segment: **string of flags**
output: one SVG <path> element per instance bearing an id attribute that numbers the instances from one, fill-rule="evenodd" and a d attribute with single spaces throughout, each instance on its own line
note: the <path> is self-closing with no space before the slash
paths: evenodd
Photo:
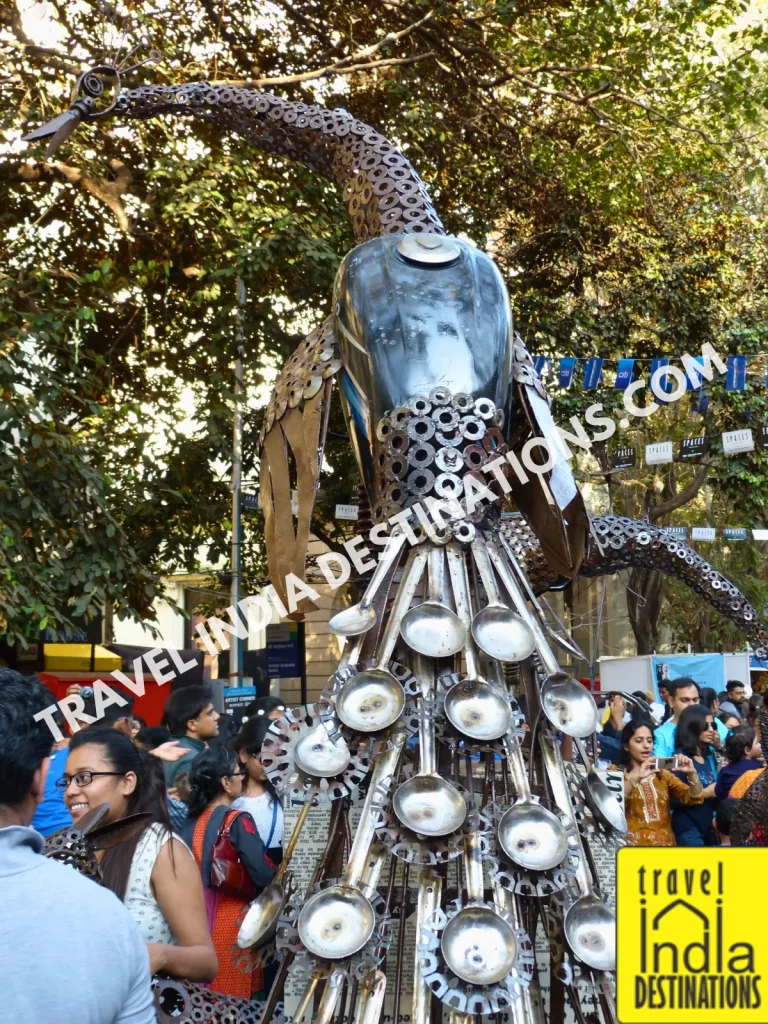
<path id="1" fill-rule="evenodd" d="M 708 435 L 695 436 L 678 441 L 677 452 L 673 441 L 658 442 L 646 445 L 644 449 L 644 462 L 649 466 L 682 461 L 690 461 L 704 456 L 709 449 L 712 438 Z M 746 428 L 723 432 L 720 435 L 724 455 L 733 455 L 753 451 L 757 447 L 768 450 L 768 425 L 762 425 L 757 432 L 757 440 L 751 428 Z M 616 449 L 611 453 L 610 466 L 611 471 L 619 471 L 634 468 L 638 465 L 638 451 L 636 447 L 623 446 Z"/>
<path id="2" fill-rule="evenodd" d="M 585 390 L 595 390 L 603 383 L 610 384 L 603 379 L 607 363 L 615 363 L 616 367 L 612 388 L 625 391 L 636 378 L 636 372 L 642 363 L 650 363 L 651 376 L 658 370 L 671 365 L 669 358 L 659 357 L 646 359 L 636 357 L 613 360 L 602 357 L 562 357 L 554 361 L 542 355 L 533 356 L 534 367 L 541 377 L 552 375 L 556 365 L 557 385 L 564 390 L 572 386 L 578 365 L 583 364 L 581 387 Z M 742 391 L 746 388 L 748 359 L 765 358 L 764 353 L 757 357 L 748 357 L 744 355 L 728 355 L 726 359 L 726 377 L 725 386 L 727 391 Z M 701 390 L 701 379 L 697 373 L 688 372 L 687 391 L 697 391 Z M 668 375 L 661 381 L 660 390 L 670 394 L 675 389 L 675 381 Z M 761 373 L 764 384 L 768 388 L 768 364 Z"/>

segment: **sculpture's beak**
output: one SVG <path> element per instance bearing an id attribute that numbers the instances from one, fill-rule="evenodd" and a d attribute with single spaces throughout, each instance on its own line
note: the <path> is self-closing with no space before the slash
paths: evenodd
<path id="1" fill-rule="evenodd" d="M 46 150 L 46 159 L 52 157 L 61 144 L 65 141 L 78 125 L 82 119 L 82 112 L 75 107 L 57 116 L 38 128 L 22 136 L 22 141 L 32 141 L 52 137 Z"/>

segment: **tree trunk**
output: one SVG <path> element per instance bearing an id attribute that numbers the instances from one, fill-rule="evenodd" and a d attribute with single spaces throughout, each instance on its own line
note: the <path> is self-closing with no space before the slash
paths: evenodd
<path id="1" fill-rule="evenodd" d="M 659 645 L 659 623 L 664 583 L 664 576 L 659 570 L 635 569 L 630 574 L 627 590 L 627 602 L 630 622 L 636 642 L 638 655 L 651 654 Z"/>

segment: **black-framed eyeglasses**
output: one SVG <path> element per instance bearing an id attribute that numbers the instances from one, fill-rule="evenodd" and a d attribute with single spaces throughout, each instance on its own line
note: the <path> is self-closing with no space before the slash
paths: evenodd
<path id="1" fill-rule="evenodd" d="M 125 774 L 120 772 L 94 771 L 83 771 L 71 776 L 64 775 L 56 781 L 55 786 L 62 793 L 66 791 L 73 780 L 79 788 L 84 788 L 90 785 L 95 777 L 100 776 L 121 776 Z"/>

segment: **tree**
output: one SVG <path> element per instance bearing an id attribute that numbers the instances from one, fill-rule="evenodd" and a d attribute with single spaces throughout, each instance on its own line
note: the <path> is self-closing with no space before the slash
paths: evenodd
<path id="1" fill-rule="evenodd" d="M 756 131 L 766 106 L 762 21 L 737 3 L 641 0 L 430 3 L 402 0 L 277 0 L 273 4 L 243 0 L 235 16 L 205 0 L 183 0 L 173 11 L 136 15 L 164 59 L 129 74 L 130 81 L 250 80 L 292 97 L 344 106 L 397 140 L 426 179 L 447 227 L 491 248 L 507 277 L 521 328 L 532 351 L 554 354 L 673 354 L 706 338 L 761 345 L 762 158 Z M 17 505 L 13 488 L 37 488 L 34 520 L 0 506 L 5 532 L 2 628 L 21 635 L 80 610 L 88 616 L 108 597 L 122 615 L 148 616 L 160 574 L 198 567 L 203 546 L 213 559 L 225 555 L 229 532 L 227 486 L 235 277 L 246 280 L 247 474 L 253 477 L 261 407 L 272 375 L 308 329 L 327 313 L 334 272 L 353 241 L 332 188 L 300 167 L 260 153 L 203 123 L 156 121 L 82 129 L 51 162 L 16 141 L 22 124 L 42 121 L 63 108 L 75 72 L 101 55 L 101 25 L 97 4 L 74 8 L 54 0 L 52 22 L 37 26 L 12 7 L 0 14 L 0 39 L 7 55 L 0 101 L 0 124 L 9 142 L 0 160 L 4 253 L 0 385 L 7 397 L 23 371 L 27 389 L 26 411 L 9 404 L 4 437 L 14 437 L 13 460 L 28 467 L 36 451 L 30 417 L 46 427 L 45 485 L 20 474 L 2 504 Z M 327 475 L 313 528 L 332 543 L 338 540 L 332 505 L 352 497 L 357 484 L 339 416 L 331 424 Z M 78 548 L 59 539 L 77 528 L 82 494 L 88 493 L 89 544 L 97 537 L 99 574 Z M 258 521 L 251 520 L 246 534 L 247 573 L 252 586 L 264 575 Z M 560 416 L 577 408 L 571 395 L 560 397 Z M 737 251 L 751 251 L 749 267 L 737 268 Z M 760 459 L 745 461 L 746 472 L 761 476 Z"/>

